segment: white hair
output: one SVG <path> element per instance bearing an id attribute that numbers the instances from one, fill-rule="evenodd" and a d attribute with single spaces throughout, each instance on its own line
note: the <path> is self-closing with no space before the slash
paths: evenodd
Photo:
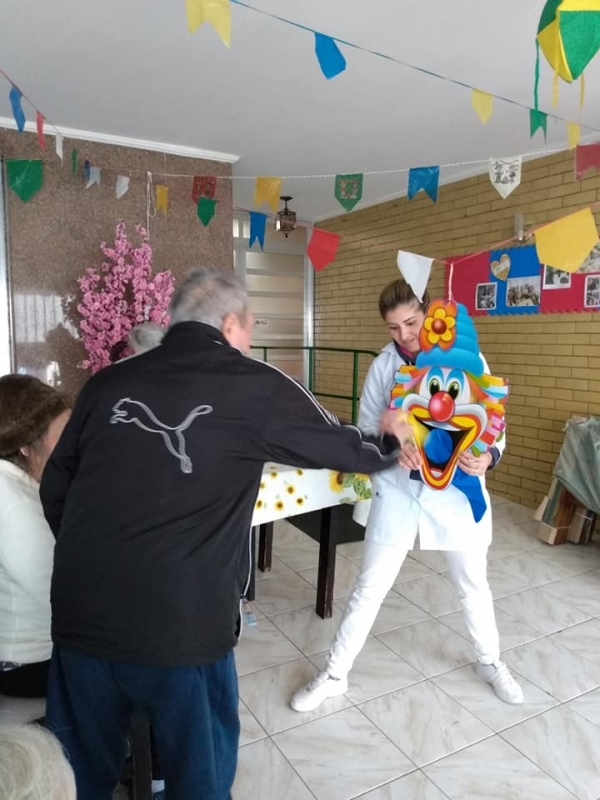
<path id="1" fill-rule="evenodd" d="M 165 329 L 157 324 L 151 322 L 147 322 L 134 327 L 130 332 L 128 338 L 128 344 L 135 354 L 141 354 L 156 347 L 160 344 L 165 333 Z"/>
<path id="2" fill-rule="evenodd" d="M 48 730 L 36 725 L 0 724 L 0 799 L 5 800 L 76 800 L 76 790 L 73 772 L 59 741 Z"/>
<path id="3" fill-rule="evenodd" d="M 241 280 L 234 273 L 212 267 L 210 268 L 199 268 L 190 272 L 176 290 L 172 298 L 170 312 L 172 326 L 182 322 L 195 321 L 210 325 L 220 330 L 225 319 L 230 314 L 235 314 L 241 322 L 245 320 L 248 312 L 248 299 L 247 292 Z"/>

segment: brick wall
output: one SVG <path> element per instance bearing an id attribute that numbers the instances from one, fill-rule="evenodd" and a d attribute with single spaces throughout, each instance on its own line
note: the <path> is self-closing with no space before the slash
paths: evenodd
<path id="1" fill-rule="evenodd" d="M 377 312 L 378 293 L 385 284 L 397 277 L 396 250 L 402 249 L 440 258 L 480 250 L 512 236 L 514 213 L 523 212 L 527 225 L 539 225 L 600 200 L 600 176 L 594 173 L 581 182 L 574 181 L 573 154 L 562 153 L 524 164 L 521 186 L 506 200 L 502 200 L 485 175 L 441 187 L 436 207 L 422 193 L 410 203 L 403 198 L 322 222 L 322 227 L 342 235 L 337 261 L 315 276 L 315 345 L 379 350 L 389 339 Z M 492 491 L 533 507 L 538 504 L 546 493 L 562 440 L 564 423 L 572 413 L 600 414 L 600 314 L 583 313 L 524 317 L 475 318 L 481 346 L 493 373 L 510 379 L 511 387 L 507 418 L 509 427 L 507 452 L 488 482 Z M 351 394 L 352 358 L 326 353 L 317 359 L 316 390 L 335 394 Z M 429 285 L 433 296 L 443 295 L 444 279 L 443 267 L 436 265 Z M 350 403 L 342 400 L 324 399 L 324 403 L 339 414 L 349 416 Z M 361 356 L 361 383 L 371 358 Z"/>

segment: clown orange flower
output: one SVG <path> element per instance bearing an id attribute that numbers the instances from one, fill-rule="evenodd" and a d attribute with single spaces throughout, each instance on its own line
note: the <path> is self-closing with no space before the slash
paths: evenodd
<path id="1" fill-rule="evenodd" d="M 436 345 L 445 350 L 451 349 L 456 338 L 456 322 L 457 308 L 454 302 L 445 303 L 440 300 L 435 300 L 429 306 L 428 313 L 420 333 L 420 346 L 422 350 L 429 350 Z"/>

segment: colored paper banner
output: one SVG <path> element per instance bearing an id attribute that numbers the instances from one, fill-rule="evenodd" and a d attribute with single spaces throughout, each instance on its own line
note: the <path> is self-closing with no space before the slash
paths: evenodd
<path id="1" fill-rule="evenodd" d="M 581 137 L 581 127 L 579 123 L 569 122 L 567 124 L 567 128 L 569 147 L 570 151 L 579 145 Z"/>
<path id="2" fill-rule="evenodd" d="M 189 31 L 193 34 L 200 26 L 206 22 L 212 25 L 225 45 L 230 48 L 231 40 L 231 11 L 230 0 L 185 0 L 188 26 Z"/>
<path id="3" fill-rule="evenodd" d="M 408 200 L 412 200 L 419 191 L 423 190 L 430 198 L 432 202 L 437 203 L 439 183 L 440 166 L 430 166 L 410 169 L 408 180 Z"/>
<path id="4" fill-rule="evenodd" d="M 215 198 L 217 181 L 216 177 L 212 176 L 194 176 L 192 184 L 192 200 L 196 205 L 201 197 L 205 197 L 211 199 Z"/>
<path id="5" fill-rule="evenodd" d="M 125 195 L 129 189 L 130 179 L 128 176 L 118 175 L 115 188 L 116 196 L 119 199 Z"/>
<path id="6" fill-rule="evenodd" d="M 534 136 L 538 129 L 542 130 L 545 141 L 547 134 L 547 121 L 548 115 L 538 109 L 530 109 L 530 139 Z"/>
<path id="7" fill-rule="evenodd" d="M 86 185 L 86 189 L 88 189 L 94 185 L 100 186 L 100 180 L 101 172 L 100 168 L 93 166 L 89 165 L 89 162 L 86 162 L 86 166 L 88 170 L 88 177 Z"/>
<path id="8" fill-rule="evenodd" d="M 486 92 L 475 89 L 473 89 L 471 95 L 471 103 L 479 118 L 482 123 L 487 123 L 493 114 L 494 106 L 494 95 Z"/>
<path id="9" fill-rule="evenodd" d="M 576 149 L 575 158 L 575 174 L 577 180 L 581 180 L 588 171 L 594 167 L 600 170 L 600 142 L 587 145 L 578 145 Z"/>
<path id="10" fill-rule="evenodd" d="M 433 260 L 434 259 L 398 249 L 397 258 L 397 265 L 402 275 L 413 291 L 419 302 L 423 302 L 423 297 L 430 277 Z"/>
<path id="11" fill-rule="evenodd" d="M 9 95 L 11 105 L 14 118 L 19 132 L 23 133 L 26 120 L 22 105 L 22 95 L 20 91 L 16 86 L 12 85 Z"/>
<path id="12" fill-rule="evenodd" d="M 557 269 L 572 273 L 577 271 L 598 242 L 598 233 L 593 215 L 589 207 L 540 228 L 535 233 L 537 251 L 540 262 Z"/>
<path id="13" fill-rule="evenodd" d="M 197 203 L 197 215 L 204 227 L 208 226 L 214 215 L 217 201 L 211 198 L 203 196 L 199 196 Z"/>
<path id="14" fill-rule="evenodd" d="M 9 188 L 19 197 L 22 202 L 27 203 L 37 192 L 43 186 L 43 162 L 40 160 L 8 159 L 6 163 L 7 179 Z"/>
<path id="15" fill-rule="evenodd" d="M 489 173 L 491 183 L 501 196 L 505 199 L 521 184 L 522 162 L 522 156 L 509 159 L 492 158 L 489 162 Z"/>
<path id="16" fill-rule="evenodd" d="M 316 271 L 320 271 L 330 264 L 336 257 L 340 239 L 339 235 L 323 230 L 315 228 L 313 232 L 307 248 L 307 254 Z"/>
<path id="17" fill-rule="evenodd" d="M 72 174 L 75 174 L 77 169 L 78 157 L 78 153 L 77 149 L 73 148 L 71 155 L 71 166 Z"/>
<path id="18" fill-rule="evenodd" d="M 330 80 L 343 72 L 346 68 L 346 61 L 335 40 L 315 31 L 315 51 L 318 62 L 322 72 L 326 79 Z"/>
<path id="19" fill-rule="evenodd" d="M 41 150 L 45 150 L 44 124 L 45 117 L 40 111 L 36 111 L 36 125 L 38 144 Z"/>
<path id="20" fill-rule="evenodd" d="M 261 212 L 249 211 L 250 219 L 250 228 L 249 247 L 250 249 L 256 240 L 257 240 L 262 250 L 264 246 L 267 216 Z"/>
<path id="21" fill-rule="evenodd" d="M 256 178 L 254 198 L 254 205 L 258 208 L 265 203 L 269 205 L 274 213 L 277 213 L 281 189 L 281 178 L 277 177 L 266 177 L 262 176 Z"/>
<path id="22" fill-rule="evenodd" d="M 357 204 L 361 200 L 363 191 L 363 174 L 358 173 L 356 174 L 336 175 L 335 182 L 335 196 L 338 201 L 346 211 L 351 211 Z"/>
<path id="23" fill-rule="evenodd" d="M 157 212 L 161 211 L 164 215 L 166 217 L 168 213 L 168 205 L 169 191 L 167 186 L 161 185 L 156 185 L 155 190 L 155 207 Z"/>
<path id="24" fill-rule="evenodd" d="M 63 136 L 57 132 L 55 142 L 55 148 L 56 154 L 63 162 L 64 149 L 63 145 L 64 143 Z"/>

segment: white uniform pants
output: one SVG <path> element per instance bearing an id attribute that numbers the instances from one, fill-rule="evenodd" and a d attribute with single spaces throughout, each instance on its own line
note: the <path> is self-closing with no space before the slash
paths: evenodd
<path id="1" fill-rule="evenodd" d="M 329 653 L 326 668 L 331 675 L 337 678 L 346 677 L 368 636 L 383 601 L 394 583 L 409 550 L 402 546 L 391 546 L 365 540 L 360 572 Z M 485 664 L 490 664 L 499 659 L 499 637 L 495 619 L 493 600 L 487 579 L 487 547 L 468 551 L 446 551 L 448 569 L 459 596 L 470 638 L 478 661 Z"/>

